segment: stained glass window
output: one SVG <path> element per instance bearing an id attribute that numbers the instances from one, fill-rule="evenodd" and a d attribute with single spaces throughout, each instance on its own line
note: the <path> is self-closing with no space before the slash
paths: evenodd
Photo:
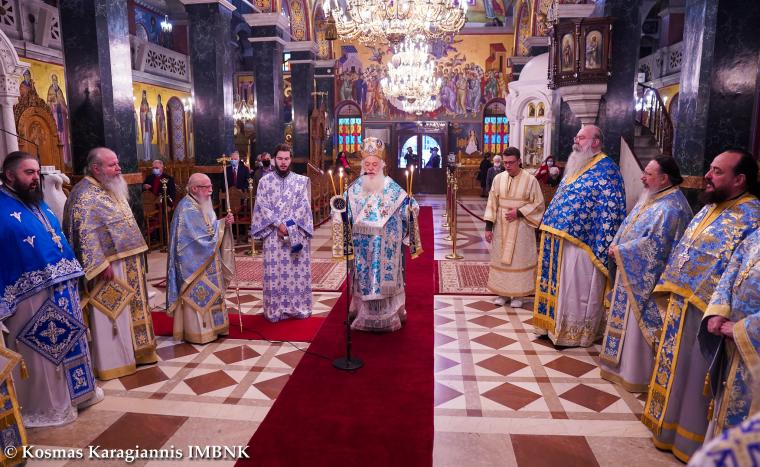
<path id="1" fill-rule="evenodd" d="M 358 151 L 360 147 L 362 139 L 362 121 L 361 117 L 338 117 L 338 151 L 347 151 L 351 153 Z"/>
<path id="2" fill-rule="evenodd" d="M 483 152 L 502 153 L 509 145 L 509 137 L 508 139 L 509 127 L 507 116 L 485 116 L 483 126 Z"/>

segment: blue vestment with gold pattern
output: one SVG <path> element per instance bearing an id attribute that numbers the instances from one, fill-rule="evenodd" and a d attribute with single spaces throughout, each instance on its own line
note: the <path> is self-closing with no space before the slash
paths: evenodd
<path id="1" fill-rule="evenodd" d="M 226 287 L 233 275 L 230 265 L 225 265 L 219 260 L 220 250 L 225 231 L 224 220 L 217 220 L 215 215 L 209 219 L 192 195 L 187 195 L 179 202 L 174 213 L 171 226 L 171 234 L 167 260 L 167 313 L 177 319 L 175 314 L 177 307 L 183 304 L 189 306 L 218 332 L 225 332 L 229 325 L 225 311 L 224 298 Z M 182 339 L 183 335 L 175 332 L 175 339 Z M 195 343 L 197 339 L 186 339 Z"/>
<path id="2" fill-rule="evenodd" d="M 731 428 L 727 429 L 719 436 L 709 441 L 689 460 L 689 467 L 732 467 L 757 466 L 760 455 L 760 414 L 756 413 L 749 419 Z"/>
<path id="3" fill-rule="evenodd" d="M 51 295 L 34 314 L 15 338 L 64 371 L 72 403 L 76 404 L 91 397 L 95 388 L 84 322 L 77 289 L 77 279 L 83 275 L 82 269 L 64 236 L 57 218 L 42 200 L 38 205 L 27 205 L 5 186 L 0 189 L 0 217 L 3 227 L 0 231 L 0 244 L 7 253 L 0 271 L 0 284 L 3 294 L 0 310 L 0 321 L 14 316 L 19 303 L 46 289 L 51 289 Z"/>
<path id="4" fill-rule="evenodd" d="M 554 331 L 556 318 L 563 242 L 568 241 L 585 251 L 596 268 L 609 277 L 607 250 L 626 214 L 623 179 L 617 164 L 604 153 L 599 153 L 577 174 L 563 179 L 544 216 L 540 227 L 541 233 L 533 322 L 536 327 Z"/>
<path id="5" fill-rule="evenodd" d="M 753 398 L 751 387 L 760 377 L 760 230 L 756 230 L 737 247 L 713 294 L 704 316 L 699 336 L 701 350 L 707 360 L 715 363 L 710 379 L 716 404 L 715 419 L 715 433 L 720 433 L 724 428 L 735 426 L 742 422 L 751 414 L 757 412 L 760 397 Z M 733 330 L 733 342 L 729 339 L 720 337 L 706 332 L 706 323 L 712 316 L 721 316 L 735 323 Z M 725 346 L 719 345 L 725 339 Z"/>
<path id="6" fill-rule="evenodd" d="M 672 394 L 677 370 L 688 376 L 693 352 L 699 352 L 695 331 L 684 328 L 688 312 L 693 309 L 701 318 L 736 247 L 760 225 L 760 200 L 748 194 L 735 199 L 706 206 L 694 217 L 677 246 L 671 253 L 668 263 L 654 291 L 655 294 L 668 294 L 667 309 L 664 313 L 664 322 L 642 420 L 655 434 L 655 445 L 662 449 L 671 449 L 679 459 L 686 461 L 703 440 L 707 414 L 707 402 L 685 401 L 692 409 L 690 414 L 681 411 L 682 394 Z M 694 427 L 703 423 L 698 432 L 684 425 L 686 418 L 699 416 L 700 423 L 693 422 Z M 708 362 L 700 357 L 699 364 L 692 362 L 693 365 L 708 367 Z M 668 432 L 667 436 L 673 440 L 662 441 L 659 437 L 661 432 Z M 669 411 L 669 406 L 673 400 L 678 401 L 673 411 Z M 682 339 L 687 332 L 692 338 Z M 685 362 L 679 366 L 679 358 L 683 358 Z M 692 414 L 704 410 L 704 413 Z"/>
<path id="7" fill-rule="evenodd" d="M 622 224 L 611 244 L 614 248 L 618 275 L 613 295 L 614 299 L 610 307 L 606 330 L 602 345 L 600 359 L 614 366 L 619 364 L 625 337 L 626 321 L 631 318 L 627 312 L 629 306 L 634 318 L 638 323 L 645 340 L 654 351 L 662 329 L 662 318 L 654 300 L 650 299 L 651 294 L 666 265 L 668 256 L 681 237 L 692 216 L 692 211 L 683 193 L 676 187 L 671 187 L 637 204 Z"/>

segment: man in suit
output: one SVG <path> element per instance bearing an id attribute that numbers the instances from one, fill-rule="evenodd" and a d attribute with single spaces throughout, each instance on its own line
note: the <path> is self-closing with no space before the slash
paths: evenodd
<path id="1" fill-rule="evenodd" d="M 431 151 L 431 156 L 426 165 L 424 166 L 427 168 L 441 168 L 441 157 L 439 153 L 439 147 L 433 147 L 429 150 Z"/>
<path id="2" fill-rule="evenodd" d="M 240 160 L 240 156 L 238 151 L 234 151 L 230 156 L 230 165 L 226 168 L 228 185 L 236 187 L 245 192 L 248 190 L 248 179 L 250 176 L 250 171 Z"/>
<path id="3" fill-rule="evenodd" d="M 152 163 L 152 172 L 145 180 L 143 186 L 144 191 L 150 191 L 155 195 L 160 197 L 163 193 L 163 189 L 161 181 L 163 179 L 167 179 L 167 190 L 168 198 L 167 203 L 171 207 L 176 196 L 176 186 L 172 176 L 164 173 L 164 163 L 160 160 L 154 160 Z"/>

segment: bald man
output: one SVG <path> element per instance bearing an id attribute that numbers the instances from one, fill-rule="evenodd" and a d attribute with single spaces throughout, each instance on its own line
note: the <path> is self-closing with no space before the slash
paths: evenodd
<path id="1" fill-rule="evenodd" d="M 226 288 L 234 274 L 234 255 L 230 230 L 225 228 L 235 222 L 231 212 L 224 219 L 217 219 L 211 200 L 212 186 L 210 179 L 205 174 L 195 173 L 188 179 L 187 194 L 178 204 L 172 220 L 167 265 L 167 314 L 174 317 L 173 328 L 173 338 L 197 344 L 204 344 L 215 340 L 220 335 L 228 335 L 229 321 L 224 299 Z"/>
<path id="2" fill-rule="evenodd" d="M 64 231 L 85 271 L 84 294 L 88 299 L 89 323 L 96 377 L 106 381 L 136 372 L 136 364 L 155 363 L 158 359 L 147 294 L 144 253 L 148 249 L 128 202 L 128 186 L 121 173 L 118 157 L 114 151 L 104 147 L 97 147 L 88 152 L 86 176 L 74 186 L 65 206 L 64 217 Z"/>

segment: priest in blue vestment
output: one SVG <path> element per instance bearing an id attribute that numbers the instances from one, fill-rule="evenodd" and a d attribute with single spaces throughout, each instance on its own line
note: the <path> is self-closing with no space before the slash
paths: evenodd
<path id="1" fill-rule="evenodd" d="M 208 175 L 197 173 L 190 176 L 187 185 L 187 195 L 178 204 L 173 215 L 167 261 L 167 313 L 173 317 L 173 335 L 175 339 L 200 344 L 211 342 L 219 336 L 228 334 L 229 322 L 225 301 L 226 288 L 234 276 L 234 254 L 231 231 L 225 228 L 235 220 L 231 212 L 223 219 L 217 219 L 211 200 L 212 185 Z"/>
<path id="2" fill-rule="evenodd" d="M 711 425 L 706 438 L 719 435 L 725 428 L 738 425 L 757 410 L 760 396 L 756 397 L 752 388 L 758 388 L 760 381 L 760 230 L 756 230 L 743 241 L 735 251 L 713 294 L 702 321 L 699 337 L 700 346 L 706 359 L 712 363 L 709 380 L 714 398 Z M 713 321 L 713 333 L 707 332 L 708 324 Z"/>
<path id="3" fill-rule="evenodd" d="M 419 207 L 416 201 L 400 186 L 389 177 L 384 175 L 385 159 L 384 143 L 377 138 L 369 137 L 364 139 L 361 150 L 362 175 L 344 193 L 347 203 L 346 219 L 350 227 L 353 252 L 351 313 L 353 317 L 352 329 L 381 332 L 395 331 L 401 328 L 407 317 L 405 305 L 404 245 L 409 245 L 411 258 L 415 258 L 422 253 L 417 222 Z M 343 257 L 342 236 L 334 236 L 334 256 Z M 336 212 L 333 216 L 334 231 L 343 231 L 344 218 Z"/>
<path id="4" fill-rule="evenodd" d="M 757 163 L 748 152 L 733 149 L 723 152 L 714 158 L 705 177 L 706 187 L 701 199 L 707 205 L 695 215 L 678 244 L 671 253 L 667 265 L 654 290 L 658 303 L 666 304 L 666 308 L 660 310 L 663 317 L 663 330 L 659 341 L 642 420 L 654 433 L 653 442 L 657 448 L 670 451 L 680 460 L 686 462 L 701 445 L 708 427 L 709 387 L 705 387 L 705 377 L 710 364 L 701 352 L 697 336 L 704 314 L 722 275 L 725 271 L 736 247 L 760 225 L 760 201 L 757 197 Z M 708 332 L 715 332 L 721 328 L 721 323 L 708 323 Z"/>
<path id="5" fill-rule="evenodd" d="M 669 156 L 659 156 L 647 164 L 641 178 L 644 188 L 641 198 L 620 227 L 609 249 L 609 256 L 616 266 L 612 296 L 600 358 L 601 377 L 620 384 L 629 392 L 646 392 L 653 368 L 654 356 L 662 328 L 662 319 L 656 303 L 651 294 L 666 264 L 671 250 L 681 237 L 693 214 L 688 202 L 678 186 L 683 180 L 675 160 Z"/>
<path id="6" fill-rule="evenodd" d="M 618 167 L 602 150 L 602 132 L 597 126 L 586 125 L 579 130 L 561 182 L 545 214 L 540 228 L 541 234 L 533 320 L 537 334 L 547 334 L 555 345 L 590 347 L 601 335 L 604 312 L 604 290 L 609 277 L 608 266 L 608 248 L 626 214 L 623 180 Z"/>
<path id="7" fill-rule="evenodd" d="M 102 399 L 102 391 L 96 388 L 77 286 L 77 282 L 84 272 L 64 236 L 58 220 L 42 199 L 38 161 L 34 155 L 15 151 L 4 158 L 2 184 L 0 188 L 0 243 L 3 253 L 3 265 L 0 271 L 2 298 L 0 302 L 0 319 L 9 331 L 4 340 L 8 348 L 21 355 L 22 361 L 19 368 L 27 368 L 28 378 L 24 378 L 19 370 L 13 372 L 25 426 L 30 427 L 61 425 L 76 420 L 78 406 L 88 405 Z M 8 397 L 7 391 L 0 389 L 0 393 Z"/>

